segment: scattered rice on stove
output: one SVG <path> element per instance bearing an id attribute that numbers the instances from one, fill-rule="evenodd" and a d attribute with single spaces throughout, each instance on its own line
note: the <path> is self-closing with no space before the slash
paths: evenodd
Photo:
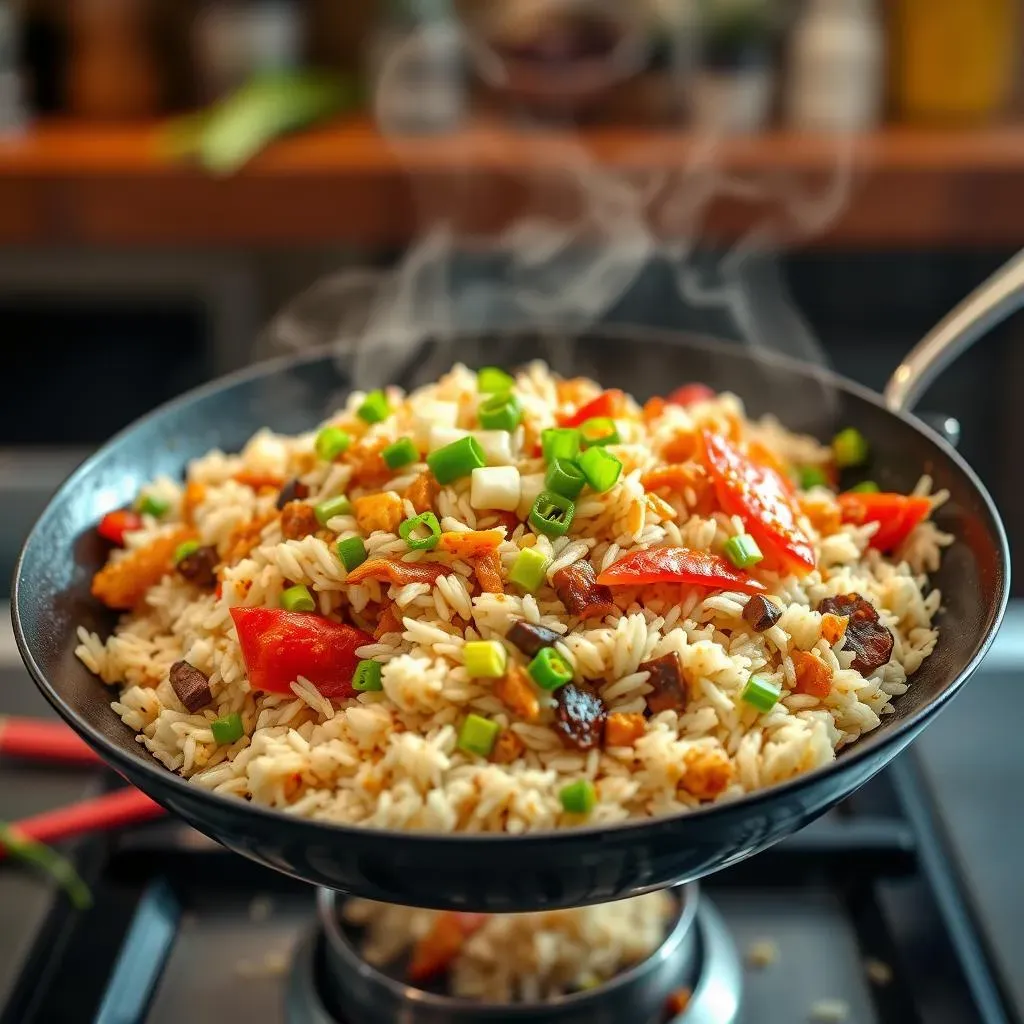
<path id="1" fill-rule="evenodd" d="M 532 364 L 515 378 L 525 421 L 505 440 L 512 454 L 490 459 L 512 463 L 520 474 L 521 498 L 515 517 L 472 507 L 469 477 L 439 488 L 433 503 L 444 531 L 505 529 L 496 551 L 503 593 L 482 592 L 472 560 L 437 551 L 411 551 L 390 527 L 367 531 L 347 512 L 306 537 L 285 539 L 275 488 L 258 482 L 299 479 L 312 503 L 339 494 L 403 491 L 425 468 L 418 462 L 369 483 L 355 452 L 372 453 L 404 435 L 419 439 L 443 406 L 461 428 L 473 428 L 479 398 L 475 373 L 457 366 L 436 384 L 407 395 L 389 388 L 390 417 L 369 427 L 355 413 L 366 396 L 356 393 L 332 420 L 356 439 L 349 453 L 331 464 L 316 458 L 313 433 L 291 438 L 261 430 L 238 455 L 214 451 L 189 463 L 185 485 L 157 479 L 145 491 L 168 503 L 168 513 L 126 536 L 127 551 L 112 554 L 114 565 L 181 529 L 186 517 L 201 544 L 216 546 L 223 561 L 218 592 L 202 591 L 172 570 L 161 576 L 106 640 L 81 628 L 78 658 L 118 692 L 111 706 L 156 760 L 201 787 L 314 819 L 392 829 L 514 833 L 676 814 L 777 784 L 832 761 L 839 750 L 879 726 L 939 638 L 932 622 L 942 598 L 926 581 L 951 538 L 925 520 L 890 559 L 868 546 L 874 527 L 840 523 L 834 496 L 822 487 L 799 493 L 801 525 L 813 544 L 818 567 L 803 578 L 753 570 L 784 608 L 778 623 L 759 634 L 742 619 L 746 594 L 685 586 L 615 589 L 615 611 L 598 620 L 570 616 L 551 583 L 552 568 L 586 562 L 599 572 L 635 549 L 680 546 L 719 552 L 744 523 L 724 512 L 698 474 L 681 490 L 648 494 L 641 481 L 647 471 L 675 459 L 701 428 L 757 443 L 781 463 L 826 466 L 830 450 L 771 421 L 751 422 L 737 397 L 728 395 L 646 416 L 631 401 L 618 421 L 619 443 L 608 448 L 624 463 L 622 477 L 607 493 L 582 492 L 568 537 L 547 538 L 523 521 L 543 481 L 544 463 L 536 454 L 541 430 L 556 424 L 556 414 L 600 394 L 592 381 L 559 381 L 541 364 Z M 536 691 L 539 715 L 529 722 L 500 701 L 488 679 L 471 679 L 461 661 L 467 640 L 502 638 L 517 618 L 566 634 L 558 648 L 580 685 L 594 686 L 610 712 L 642 715 L 652 688 L 644 661 L 675 653 L 687 685 L 687 703 L 646 717 L 632 745 L 581 750 L 562 742 L 549 692 Z M 283 589 L 295 583 L 309 587 L 321 614 L 373 631 L 387 608 L 395 625 L 357 653 L 382 663 L 382 691 L 331 702 L 308 679 L 295 679 L 288 694 L 252 691 L 230 613 L 232 606 L 278 607 Z M 895 639 L 891 660 L 866 676 L 851 668 L 853 653 L 823 637 L 819 601 L 850 592 L 864 595 Z M 442 563 L 448 572 L 434 584 L 350 583 L 333 547 L 337 539 L 360 536 L 370 556 Z M 490 718 L 508 738 L 509 758 L 500 764 L 459 748 L 459 729 L 468 713 Z M 208 676 L 212 703 L 191 714 L 168 683 L 169 668 L 182 658 Z M 532 547 L 554 559 L 545 583 L 531 596 L 508 583 L 508 572 L 521 551 Z M 795 692 L 794 653 L 813 652 L 832 678 L 825 697 Z M 753 672 L 783 687 L 779 701 L 763 714 L 740 697 Z M 587 818 L 563 809 L 559 794 L 578 779 L 592 782 L 597 800 Z M 241 738 L 218 744 L 212 722 L 235 711 L 242 717 Z"/>
<path id="2" fill-rule="evenodd" d="M 447 970 L 445 990 L 452 996 L 491 1003 L 536 1002 L 599 985 L 651 955 L 663 941 L 679 909 L 675 898 L 666 892 L 660 892 L 590 907 L 537 913 L 490 915 L 480 929 L 468 937 Z M 349 923 L 365 928 L 360 952 L 368 962 L 382 969 L 392 966 L 420 940 L 429 934 L 440 912 L 353 899 L 346 902 L 342 914 Z"/>
<path id="3" fill-rule="evenodd" d="M 837 999 L 823 999 L 814 1003 L 810 1010 L 810 1019 L 821 1024 L 837 1024 L 848 1019 L 849 1007 L 847 1003 Z"/>
<path id="4" fill-rule="evenodd" d="M 747 948 L 746 961 L 749 966 L 756 969 L 763 969 L 775 963 L 779 957 L 779 949 L 777 943 L 770 939 L 762 939 L 754 942 Z"/>

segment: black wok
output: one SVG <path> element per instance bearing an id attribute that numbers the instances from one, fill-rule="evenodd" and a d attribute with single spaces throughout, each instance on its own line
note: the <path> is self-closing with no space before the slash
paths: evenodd
<path id="1" fill-rule="evenodd" d="M 38 686 L 64 719 L 120 774 L 183 819 L 229 848 L 296 877 L 344 892 L 395 903 L 504 912 L 568 906 L 619 898 L 701 876 L 750 856 L 810 822 L 859 787 L 906 747 L 976 669 L 999 626 L 1010 584 L 1007 542 L 995 508 L 973 472 L 943 438 L 906 413 L 890 410 L 878 395 L 825 371 L 715 341 L 621 329 L 577 338 L 572 368 L 644 396 L 695 379 L 742 395 L 754 417 L 772 411 L 786 424 L 828 438 L 838 426 L 856 425 L 879 453 L 872 474 L 883 488 L 907 492 L 925 471 L 951 496 L 936 518 L 956 538 L 933 581 L 944 595 L 940 642 L 882 726 L 845 750 L 828 767 L 736 801 L 672 818 L 517 837 L 409 834 L 315 823 L 199 789 L 156 763 L 109 708 L 111 693 L 74 657 L 78 624 L 107 633 L 114 618 L 89 597 L 89 581 L 106 553 L 93 528 L 103 513 L 129 502 L 144 482 L 161 473 L 180 476 L 186 462 L 213 447 L 236 451 L 261 425 L 288 433 L 310 429 L 351 385 L 329 355 L 267 363 L 200 389 L 158 410 L 122 432 L 77 470 L 51 501 L 28 538 L 15 573 L 12 614 L 20 650 Z M 525 332 L 431 345 L 396 383 L 416 383 L 456 357 L 472 363 L 515 364 L 540 354 L 565 371 L 569 343 Z M 897 406 L 990 316 L 1003 313 L 1009 295 L 998 296 L 992 286 L 973 297 L 900 369 L 888 397 Z"/>

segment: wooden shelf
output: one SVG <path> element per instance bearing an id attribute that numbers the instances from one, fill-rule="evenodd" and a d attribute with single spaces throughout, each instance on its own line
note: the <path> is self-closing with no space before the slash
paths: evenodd
<path id="1" fill-rule="evenodd" d="M 850 181 L 837 175 L 842 148 L 835 140 L 781 133 L 724 142 L 709 158 L 699 143 L 683 132 L 614 128 L 591 129 L 576 138 L 555 132 L 523 134 L 485 123 L 446 138 L 384 140 L 366 120 L 356 120 L 280 141 L 234 178 L 218 180 L 169 159 L 161 148 L 159 126 L 96 127 L 70 123 L 42 123 L 21 139 L 0 141 L 0 244 L 131 246 L 311 246 L 337 244 L 405 245 L 425 224 L 454 213 L 461 231 L 491 237 L 528 209 L 560 219 L 575 217 L 585 205 L 579 183 L 581 168 L 640 175 L 659 170 L 686 186 L 675 193 L 691 198 L 712 168 L 758 188 L 717 198 L 700 221 L 702 238 L 735 239 L 755 223 L 768 223 L 771 237 L 788 243 L 856 248 L 1024 246 L 1024 127 L 951 132 L 892 128 L 863 138 L 849 148 Z M 656 193 L 646 205 L 650 223 L 661 236 L 673 239 L 693 227 L 677 204 Z M 778 197 L 795 194 L 813 199 L 812 210 L 822 220 L 807 238 L 805 213 L 796 215 Z"/>

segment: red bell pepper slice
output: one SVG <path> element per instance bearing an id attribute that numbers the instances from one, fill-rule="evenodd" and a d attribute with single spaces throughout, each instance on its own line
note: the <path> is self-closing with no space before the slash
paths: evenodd
<path id="1" fill-rule="evenodd" d="M 871 493 L 865 492 L 847 492 L 838 496 L 843 521 L 856 524 L 879 523 L 879 528 L 870 541 L 870 546 L 882 552 L 889 552 L 900 546 L 915 527 L 927 517 L 931 510 L 931 502 L 926 498 L 886 492 Z"/>
<path id="2" fill-rule="evenodd" d="M 486 923 L 488 915 L 476 913 L 454 912 L 449 911 L 439 914 L 429 932 L 416 943 L 407 972 L 410 981 L 421 982 L 435 976 L 447 968 L 460 952 L 466 940 Z"/>
<path id="3" fill-rule="evenodd" d="M 359 629 L 312 614 L 289 612 L 281 609 L 267 608 L 233 607 L 231 613 L 237 632 L 251 687 L 259 691 L 287 694 L 293 682 L 300 676 L 309 680 L 323 696 L 333 700 L 353 697 L 352 678 L 359 660 L 355 653 L 358 647 L 375 642 L 372 637 Z"/>
<path id="4" fill-rule="evenodd" d="M 124 546 L 125 540 L 125 533 L 141 529 L 144 524 L 141 515 L 133 510 L 127 509 L 120 509 L 106 514 L 101 520 L 97 527 L 97 532 L 105 539 L 119 546 Z"/>
<path id="5" fill-rule="evenodd" d="M 705 464 L 714 483 L 719 502 L 728 514 L 740 517 L 765 554 L 768 565 L 782 566 L 784 570 L 803 575 L 815 568 L 816 560 L 812 543 L 798 524 L 789 484 L 780 473 L 770 467 L 757 464 L 741 452 L 729 440 L 704 430 Z"/>
<path id="6" fill-rule="evenodd" d="M 603 392 L 595 398 L 581 406 L 572 414 L 559 417 L 560 426 L 573 428 L 578 427 L 587 420 L 596 417 L 617 419 L 625 413 L 625 395 L 621 390 L 611 389 Z"/>
<path id="7" fill-rule="evenodd" d="M 728 560 L 716 554 L 680 547 L 667 547 L 648 549 L 638 549 L 630 552 L 602 572 L 597 578 L 597 584 L 613 587 L 645 585 L 657 583 L 677 583 L 697 585 L 713 589 L 730 590 L 735 589 L 750 593 L 763 592 L 766 588 L 760 582 L 734 567 Z"/>
<path id="8" fill-rule="evenodd" d="M 670 393 L 666 401 L 670 404 L 688 407 L 699 402 L 711 400 L 716 397 L 716 392 L 705 384 L 699 383 L 690 383 L 681 386 Z"/>

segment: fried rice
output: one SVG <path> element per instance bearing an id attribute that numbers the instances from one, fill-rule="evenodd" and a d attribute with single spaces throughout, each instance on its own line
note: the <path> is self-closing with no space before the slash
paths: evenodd
<path id="1" fill-rule="evenodd" d="M 753 527 L 724 510 L 700 454 L 702 430 L 725 439 L 785 473 L 797 467 L 834 471 L 831 448 L 768 419 L 751 421 L 737 396 L 720 393 L 683 405 L 622 399 L 608 451 L 623 466 L 617 482 L 603 493 L 582 489 L 567 534 L 553 537 L 529 518 L 545 479 L 542 434 L 603 393 L 594 381 L 560 379 L 536 362 L 514 376 L 521 421 L 512 431 L 479 433 L 477 375 L 463 366 L 410 395 L 389 387 L 383 419 L 368 424 L 361 392 L 327 422 L 352 439 L 345 452 L 317 452 L 319 431 L 292 438 L 261 430 L 238 455 L 214 451 L 188 464 L 185 482 L 156 479 L 141 494 L 143 512 L 94 583 L 94 593 L 126 612 L 108 639 L 80 629 L 79 659 L 117 692 L 111 706 L 155 759 L 196 786 L 318 820 L 394 829 L 513 833 L 671 815 L 780 783 L 832 761 L 841 749 L 878 726 L 939 640 L 933 622 L 942 598 L 926 581 L 951 539 L 926 518 L 888 555 L 870 544 L 878 525 L 846 521 L 829 486 L 791 489 L 798 527 L 813 549 L 814 569 L 799 575 L 767 559 L 741 574 L 763 586 L 777 621 L 758 633 L 743 616 L 750 595 L 741 588 L 684 582 L 613 588 L 598 617 L 572 614 L 553 583 L 561 569 L 586 564 L 599 576 L 639 549 L 679 548 L 722 555 L 728 541 Z M 234 607 L 278 609 L 286 589 L 307 587 L 315 615 L 371 633 L 355 655 L 379 664 L 379 689 L 329 698 L 315 679 L 294 677 L 278 693 L 252 688 L 231 612 Z M 518 620 L 559 633 L 555 651 L 576 689 L 600 706 L 600 726 L 585 743 L 563 727 L 559 692 L 534 685 L 525 655 L 505 638 Z M 515 469 L 511 508 L 486 508 L 468 474 L 439 486 L 423 461 L 426 451 L 476 430 L 488 465 Z M 862 673 L 840 623 L 818 610 L 823 598 L 859 594 L 893 638 L 889 660 Z M 368 560 L 400 565 L 399 576 L 350 582 L 336 544 L 360 537 Z M 517 687 L 466 671 L 466 644 L 497 640 Z M 395 522 L 433 510 L 443 536 L 467 541 L 411 551 Z M 184 540 L 212 551 L 215 587 L 185 577 L 170 553 Z M 182 660 L 208 680 L 205 706 L 189 712 L 169 676 Z M 671 655 L 684 687 L 676 705 L 656 702 L 650 662 Z M 526 548 L 546 558 L 542 584 L 531 594 L 509 578 Z M 381 451 L 403 437 L 412 440 L 415 461 L 391 470 Z M 485 720 L 492 748 L 464 742 L 469 715 Z M 767 711 L 747 699 L 752 675 L 778 695 Z M 310 509 L 343 494 L 350 501 L 322 524 Z M 431 579 L 402 582 L 409 566 L 436 566 Z M 823 685 L 802 686 L 800 670 L 809 657 Z M 590 795 L 583 806 L 564 798 L 581 781 Z M 217 726 L 236 714 L 237 738 Z M 927 477 L 916 493 L 929 496 Z"/>

